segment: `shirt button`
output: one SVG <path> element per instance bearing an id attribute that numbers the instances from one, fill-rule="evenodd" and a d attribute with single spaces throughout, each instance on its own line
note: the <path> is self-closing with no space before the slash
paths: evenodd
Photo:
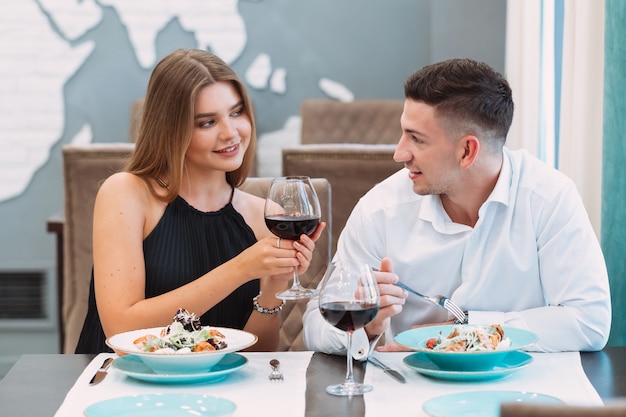
<path id="1" fill-rule="evenodd" d="M 364 349 L 362 347 L 360 350 L 359 348 L 358 355 L 364 355 L 365 353 Z"/>

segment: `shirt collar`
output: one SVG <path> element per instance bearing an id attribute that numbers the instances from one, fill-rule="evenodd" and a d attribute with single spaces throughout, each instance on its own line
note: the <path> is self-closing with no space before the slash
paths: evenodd
<path id="1" fill-rule="evenodd" d="M 510 199 L 510 192 L 512 177 L 511 159 L 508 151 L 505 147 L 503 150 L 503 155 L 502 166 L 495 186 L 485 203 L 484 202 L 483 207 L 490 202 L 498 202 L 508 206 Z"/>
<path id="2" fill-rule="evenodd" d="M 472 229 L 471 227 L 453 222 L 448 215 L 443 206 L 439 195 L 424 195 L 422 198 L 422 202 L 419 215 L 420 218 L 425 221 L 430 222 L 435 230 L 441 233 L 450 234 L 464 232 Z"/>

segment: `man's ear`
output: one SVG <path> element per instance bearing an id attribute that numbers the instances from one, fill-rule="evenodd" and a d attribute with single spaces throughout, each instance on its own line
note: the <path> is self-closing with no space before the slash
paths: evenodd
<path id="1" fill-rule="evenodd" d="M 470 167 L 477 159 L 480 148 L 480 142 L 476 136 L 471 135 L 467 135 L 459 141 L 460 151 L 460 158 L 459 163 L 462 169 L 466 169 Z"/>

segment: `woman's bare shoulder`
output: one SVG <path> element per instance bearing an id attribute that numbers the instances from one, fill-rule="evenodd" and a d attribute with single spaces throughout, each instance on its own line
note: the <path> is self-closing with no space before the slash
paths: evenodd
<path id="1" fill-rule="evenodd" d="M 149 191 L 146 181 L 137 175 L 126 172 L 119 172 L 113 174 L 103 181 L 99 189 L 99 193 L 110 193 L 114 195 L 117 194 L 133 193 Z"/>
<path id="2" fill-rule="evenodd" d="M 106 185 L 108 187 L 112 187 L 118 189 L 133 188 L 138 187 L 142 184 L 145 185 L 145 181 L 137 175 L 127 172 L 122 171 L 113 174 L 104 180 L 101 187 Z"/>
<path id="3" fill-rule="evenodd" d="M 144 205 L 153 199 L 150 191 L 148 185 L 145 180 L 138 176 L 127 172 L 119 172 L 110 176 L 100 185 L 96 199 L 96 202 L 101 204 L 104 203 L 114 205 L 126 205 L 132 202 L 138 203 Z"/>
<path id="4" fill-rule="evenodd" d="M 94 210 L 94 219 L 108 224 L 123 225 L 123 227 L 132 227 L 136 226 L 143 231 L 143 237 L 147 236 L 160 219 L 165 209 L 167 203 L 161 200 L 153 194 L 146 180 L 134 174 L 122 172 L 111 175 L 103 182 L 98 192 Z"/>

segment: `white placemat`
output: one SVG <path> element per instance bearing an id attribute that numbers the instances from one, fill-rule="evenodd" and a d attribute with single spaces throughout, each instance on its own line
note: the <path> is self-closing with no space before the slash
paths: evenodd
<path id="1" fill-rule="evenodd" d="M 227 399 L 234 402 L 237 408 L 233 416 L 253 416 L 258 417 L 267 416 L 304 415 L 305 409 L 306 371 L 313 352 L 263 352 L 239 353 L 250 360 L 244 367 L 227 376 L 224 380 L 212 383 L 202 383 L 183 385 L 168 385 L 145 382 L 132 379 L 113 367 L 109 368 L 109 375 L 100 383 L 90 387 L 89 382 L 106 357 L 117 357 L 113 354 L 100 354 L 87 366 L 65 398 L 54 417 L 71 417 L 84 416 L 84 409 L 94 403 L 112 398 L 142 394 L 175 393 L 204 394 Z M 273 358 L 279 359 L 284 376 L 284 381 L 271 381 L 267 378 L 271 370 L 269 360 Z"/>
<path id="2" fill-rule="evenodd" d="M 423 402 L 438 396 L 460 392 L 496 390 L 534 392 L 554 396 L 571 405 L 583 405 L 590 406 L 603 404 L 602 400 L 585 375 L 578 352 L 552 353 L 532 353 L 533 359 L 529 366 L 503 378 L 489 381 L 469 382 L 461 382 L 435 379 L 420 374 L 403 363 L 403 358 L 412 353 L 389 353 L 377 352 L 376 356 L 386 365 L 401 372 L 406 379 L 406 383 L 402 384 L 394 380 L 378 368 L 370 364 L 366 368 L 364 382 L 374 386 L 373 392 L 365 394 L 366 417 L 386 415 L 406 415 L 410 409 L 410 416 L 427 416 L 422 409 Z"/>

